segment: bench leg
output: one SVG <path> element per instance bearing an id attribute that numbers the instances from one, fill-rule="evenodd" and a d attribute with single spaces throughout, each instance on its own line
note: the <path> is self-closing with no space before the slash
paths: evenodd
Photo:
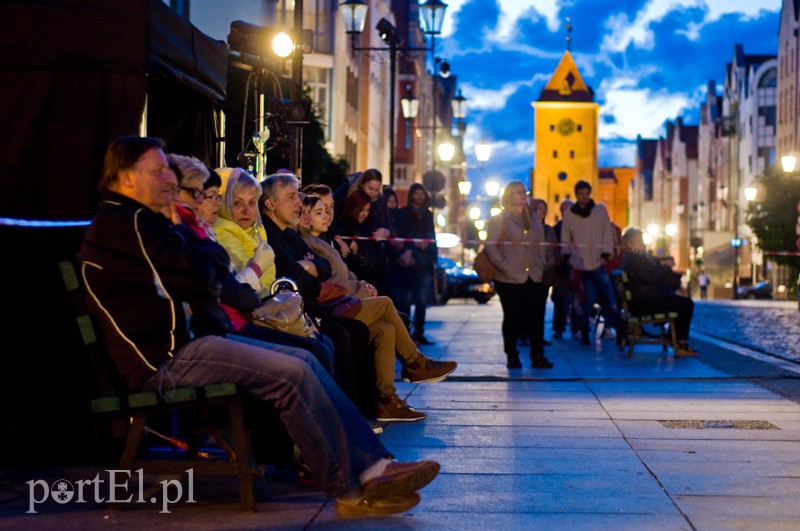
<path id="1" fill-rule="evenodd" d="M 241 401 L 229 405 L 229 411 L 233 444 L 235 454 L 234 458 L 236 470 L 239 482 L 239 490 L 241 509 L 244 511 L 255 511 L 253 476 L 251 469 L 252 454 L 246 431 Z"/>

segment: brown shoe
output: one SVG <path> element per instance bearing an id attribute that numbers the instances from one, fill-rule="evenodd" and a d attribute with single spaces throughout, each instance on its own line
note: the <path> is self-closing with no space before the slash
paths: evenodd
<path id="1" fill-rule="evenodd" d="M 391 498 L 375 500 L 371 504 L 365 499 L 350 501 L 336 500 L 336 508 L 338 513 L 342 516 L 388 515 L 408 511 L 417 505 L 421 499 L 417 492 L 407 496 L 396 496 Z"/>
<path id="2" fill-rule="evenodd" d="M 379 398 L 377 408 L 376 420 L 385 422 L 390 421 L 411 422 L 423 420 L 428 417 L 423 413 L 415 411 L 407 405 L 406 401 L 402 400 L 395 394 L 388 396 Z"/>
<path id="3" fill-rule="evenodd" d="M 675 357 L 689 357 L 696 356 L 699 352 L 690 346 L 689 346 L 687 342 L 678 342 L 678 347 L 674 352 Z"/>
<path id="4" fill-rule="evenodd" d="M 441 381 L 447 378 L 457 367 L 457 362 L 453 361 L 439 361 L 433 360 L 420 353 L 419 356 L 415 362 L 404 366 L 401 371 L 402 379 L 407 382 L 416 383 L 433 383 Z"/>
<path id="5" fill-rule="evenodd" d="M 385 500 L 395 497 L 401 497 L 410 496 L 431 482 L 439 472 L 441 466 L 436 461 L 426 460 L 415 462 L 401 462 L 393 461 L 389 463 L 382 474 L 364 483 L 362 487 L 362 499 L 370 504 L 378 500 Z"/>

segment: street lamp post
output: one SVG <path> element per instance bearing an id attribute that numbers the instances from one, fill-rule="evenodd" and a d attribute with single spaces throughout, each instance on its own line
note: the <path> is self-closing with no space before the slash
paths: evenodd
<path id="1" fill-rule="evenodd" d="M 395 170 L 395 155 L 394 151 L 395 137 L 396 91 L 396 56 L 398 51 L 433 51 L 435 35 L 441 33 L 442 24 L 447 5 L 440 0 L 428 0 L 423 4 L 419 6 L 419 10 L 424 33 L 431 36 L 432 40 L 431 47 L 400 47 L 402 40 L 397 33 L 397 29 L 389 20 L 382 18 L 376 26 L 382 40 L 387 44 L 387 48 L 363 47 L 356 46 L 357 35 L 363 32 L 368 6 L 364 0 L 345 0 L 340 6 L 346 31 L 351 37 L 351 49 L 353 53 L 357 51 L 388 51 L 390 55 L 390 122 L 389 129 L 390 139 L 389 143 L 390 155 L 389 182 L 394 186 Z"/>

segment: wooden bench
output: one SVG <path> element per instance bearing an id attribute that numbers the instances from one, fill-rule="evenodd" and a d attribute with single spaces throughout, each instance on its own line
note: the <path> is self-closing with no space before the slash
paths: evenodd
<path id="1" fill-rule="evenodd" d="M 628 280 L 627 273 L 623 270 L 617 269 L 612 272 L 612 279 L 619 306 L 622 319 L 626 326 L 627 357 L 632 357 L 633 350 L 636 344 L 662 344 L 662 351 L 666 352 L 668 346 L 673 347 L 673 352 L 677 351 L 677 341 L 675 327 L 675 320 L 678 316 L 677 312 L 655 313 L 651 315 L 642 315 L 634 313 L 630 308 L 631 293 L 627 286 Z M 644 327 L 650 325 L 654 327 L 659 331 L 655 335 L 648 332 Z"/>
<path id="2" fill-rule="evenodd" d="M 109 422 L 114 437 L 124 437 L 124 444 L 118 468 L 132 472 L 141 468 L 148 474 L 184 475 L 191 468 L 194 476 L 211 475 L 232 476 L 238 478 L 239 496 L 242 510 L 255 511 L 254 478 L 261 478 L 253 459 L 249 435 L 245 425 L 243 411 L 243 395 L 233 383 L 218 383 L 197 387 L 183 387 L 168 390 L 162 394 L 152 391 L 129 393 L 105 349 L 91 316 L 87 314 L 84 298 L 85 292 L 75 261 L 64 261 L 59 264 L 64 283 L 76 313 L 76 321 L 85 349 L 90 358 L 98 388 L 99 397 L 91 401 L 91 412 Z M 167 452 L 167 456 L 150 454 L 143 445 L 145 432 L 153 432 L 147 422 L 165 418 L 171 419 L 173 428 L 185 430 L 188 441 L 180 445 L 183 449 Z M 228 458 L 220 459 L 201 450 L 201 444 L 210 434 Z M 229 430 L 232 444 L 228 443 L 219 430 Z M 176 443 L 182 442 L 174 433 L 164 437 Z M 118 509 L 122 505 L 111 505 Z"/>

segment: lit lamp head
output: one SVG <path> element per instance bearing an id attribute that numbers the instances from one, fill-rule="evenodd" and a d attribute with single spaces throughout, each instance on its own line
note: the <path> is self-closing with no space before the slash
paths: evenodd
<path id="1" fill-rule="evenodd" d="M 486 192 L 489 196 L 496 197 L 500 194 L 501 185 L 498 181 L 494 180 L 490 180 L 485 183 L 484 187 Z"/>
<path id="2" fill-rule="evenodd" d="M 467 99 L 462 94 L 460 88 L 455 98 L 451 102 L 453 113 L 454 118 L 460 120 L 465 118 L 467 110 Z"/>
<path id="3" fill-rule="evenodd" d="M 455 145 L 450 142 L 442 142 L 437 148 L 440 160 L 444 162 L 449 162 L 453 159 L 455 152 Z"/>
<path id="4" fill-rule="evenodd" d="M 397 29 L 387 18 L 381 18 L 376 25 L 376 28 L 382 40 L 390 46 L 398 46 L 403 40 L 398 36 Z"/>
<path id="5" fill-rule="evenodd" d="M 440 0 L 427 0 L 419 6 L 420 21 L 423 33 L 436 35 L 441 33 L 444 16 L 448 5 Z"/>
<path id="6" fill-rule="evenodd" d="M 477 144 L 475 146 L 475 151 L 477 160 L 481 163 L 488 161 L 491 155 L 492 146 L 482 140 Z"/>
<path id="7" fill-rule="evenodd" d="M 419 106 L 419 100 L 411 93 L 409 93 L 406 98 L 401 99 L 401 107 L 404 118 L 411 120 L 416 118 L 418 114 Z"/>
<path id="8" fill-rule="evenodd" d="M 290 56 L 295 51 L 295 43 L 293 38 L 286 32 L 252 24 L 238 20 L 230 23 L 230 32 L 227 38 L 229 46 L 236 51 L 261 57 L 277 57 L 284 59 Z"/>
<path id="9" fill-rule="evenodd" d="M 795 156 L 791 155 L 781 156 L 781 162 L 782 168 L 785 173 L 792 173 L 795 169 L 797 160 Z"/>
<path id="10" fill-rule="evenodd" d="M 362 33 L 364 29 L 368 5 L 364 0 L 346 0 L 339 5 L 341 11 L 346 33 L 354 35 Z"/>
<path id="11" fill-rule="evenodd" d="M 647 233 L 648 234 L 652 237 L 654 237 L 660 234 L 660 226 L 654 223 L 652 223 L 647 225 L 646 229 Z"/>
<path id="12" fill-rule="evenodd" d="M 459 193 L 463 196 L 468 196 L 471 190 L 472 184 L 469 180 L 465 180 L 463 181 L 459 181 L 458 184 Z"/>
<path id="13" fill-rule="evenodd" d="M 754 186 L 749 186 L 744 189 L 744 191 L 745 199 L 750 202 L 750 201 L 754 201 L 756 198 L 758 193 L 758 189 Z"/>
<path id="14" fill-rule="evenodd" d="M 667 224 L 664 229 L 667 236 L 673 237 L 677 233 L 677 229 L 676 225 L 672 224 Z"/>
<path id="15" fill-rule="evenodd" d="M 473 220 L 477 220 L 481 218 L 482 213 L 480 208 L 476 206 L 472 206 L 474 207 L 471 207 L 468 214 L 469 218 Z"/>

